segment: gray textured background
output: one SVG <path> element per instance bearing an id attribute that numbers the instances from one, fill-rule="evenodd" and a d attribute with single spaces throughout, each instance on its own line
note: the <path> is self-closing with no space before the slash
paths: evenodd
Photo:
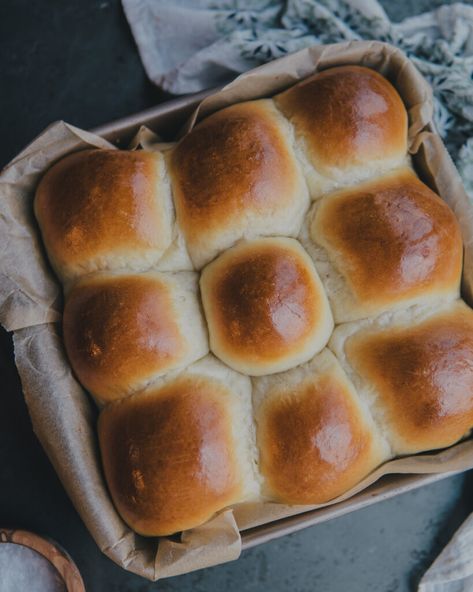
<path id="1" fill-rule="evenodd" d="M 100 553 L 73 508 L 32 431 L 14 364 L 10 335 L 0 330 L 0 392 L 2 403 L 0 417 L 0 526 L 30 529 L 56 539 L 69 551 L 79 566 L 89 592 L 145 592 L 149 590 L 204 592 L 216 590 L 241 591 L 391 592 L 412 590 L 421 575 L 466 516 L 473 510 L 473 473 L 452 477 L 428 487 L 248 551 L 236 562 L 153 584 L 123 571 Z M 118 0 L 0 0 L 0 163 L 1 167 L 50 122 L 60 118 L 84 128 L 89 128 L 138 111 L 165 100 L 166 96 L 147 81 Z M 384 0 L 382 4 L 394 20 L 441 5 L 441 0 Z"/>

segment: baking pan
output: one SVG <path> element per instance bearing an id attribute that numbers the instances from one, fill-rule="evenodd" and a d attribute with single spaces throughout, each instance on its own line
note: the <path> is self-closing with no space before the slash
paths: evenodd
<path id="1" fill-rule="evenodd" d="M 8 330 L 14 331 L 15 356 L 34 430 L 48 455 L 70 498 L 101 551 L 123 568 L 154 581 L 236 559 L 242 550 L 408 491 L 473 467 L 473 439 L 468 440 L 440 452 L 401 458 L 385 463 L 339 500 L 322 507 L 275 504 L 242 504 L 224 510 L 202 526 L 185 532 L 179 537 L 164 537 L 159 540 L 140 537 L 125 525 L 114 508 L 104 481 L 98 454 L 95 425 L 96 411 L 80 384 L 75 380 L 63 351 L 60 327 L 62 312 L 61 291 L 47 264 L 31 211 L 33 196 L 38 179 L 51 164 L 66 153 L 88 147 L 109 148 L 111 144 L 125 149 L 143 125 L 166 141 L 175 139 L 199 103 L 200 113 L 204 115 L 232 103 L 271 95 L 320 69 L 348 63 L 367 65 L 384 73 L 401 93 L 410 116 L 410 144 L 419 176 L 449 203 L 461 224 L 465 243 L 464 296 L 473 304 L 473 211 L 454 166 L 439 137 L 432 131 L 432 90 L 401 51 L 384 43 L 364 41 L 312 47 L 247 73 L 217 93 L 210 91 L 177 99 L 148 110 L 96 128 L 93 135 L 62 122 L 51 125 L 6 167 L 0 176 L 0 227 L 6 238 L 1 270 L 5 279 L 0 285 L 1 320 Z M 155 140 L 147 133 L 139 137 L 143 146 Z"/>

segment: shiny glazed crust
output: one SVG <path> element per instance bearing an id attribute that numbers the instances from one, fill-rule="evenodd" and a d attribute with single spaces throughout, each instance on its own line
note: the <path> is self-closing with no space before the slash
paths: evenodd
<path id="1" fill-rule="evenodd" d="M 258 442 L 260 453 L 260 468 L 265 480 L 263 491 L 267 496 L 286 503 L 305 504 L 318 504 L 326 502 L 346 492 L 388 457 L 388 448 L 372 423 L 370 416 L 359 402 L 356 392 L 333 355 L 327 349 L 307 363 L 279 376 L 266 377 L 255 381 L 256 415 Z"/>
<path id="2" fill-rule="evenodd" d="M 164 174 L 164 160 L 162 154 L 142 151 L 131 152 L 110 150 L 86 150 L 69 155 L 61 160 L 46 173 L 38 185 L 35 201 L 35 212 L 51 263 L 60 277 L 66 280 L 94 271 L 104 269 L 146 269 L 157 263 L 172 241 L 172 207 L 169 187 Z"/>
<path id="3" fill-rule="evenodd" d="M 296 130 L 296 134 L 302 138 L 307 151 L 308 157 L 313 166 L 325 174 L 330 175 L 333 171 L 365 165 L 370 162 L 403 158 L 407 150 L 407 114 L 400 97 L 392 85 L 382 76 L 373 70 L 357 66 L 341 66 L 318 73 L 302 81 L 276 97 L 276 103 L 283 113 L 293 124 Z"/>
<path id="4" fill-rule="evenodd" d="M 463 247 L 459 225 L 452 211 L 437 195 L 417 178 L 411 169 L 403 168 L 369 182 L 324 197 L 316 204 L 310 223 L 310 237 L 313 243 L 321 247 L 319 272 L 325 269 L 332 278 L 334 288 L 327 284 L 327 289 L 337 323 L 379 314 L 383 311 L 438 298 L 458 298 L 462 264 Z M 335 287 L 336 276 L 340 276 L 341 282 Z"/>
<path id="5" fill-rule="evenodd" d="M 102 403 L 111 401 L 135 392 L 153 380 L 172 370 L 188 365 L 208 352 L 207 337 L 196 296 L 197 280 L 190 272 L 177 277 L 165 274 L 149 272 L 137 275 L 102 273 L 87 276 L 72 287 L 68 294 L 64 310 L 63 329 L 66 351 L 76 374 L 84 386 Z"/>
<path id="6" fill-rule="evenodd" d="M 242 242 L 226 252 L 206 267 L 201 276 L 202 298 L 209 329 L 212 351 L 230 366 L 237 370 L 250 375 L 261 375 L 284 370 L 309 359 L 325 346 L 333 329 L 333 323 L 327 299 L 312 262 L 296 240 L 285 238 L 266 238 L 254 241 Z"/>
<path id="7" fill-rule="evenodd" d="M 363 381 L 376 391 L 378 408 L 389 439 L 396 454 L 405 454 L 446 447 L 458 441 L 473 425 L 473 311 L 462 303 L 455 303 L 446 309 L 419 321 L 393 317 L 392 321 L 383 328 L 362 328 L 348 339 L 345 346 L 347 360 Z"/>
<path id="8" fill-rule="evenodd" d="M 138 533 L 151 536 L 165 535 L 190 528 L 205 521 L 221 508 L 237 500 L 242 492 L 242 479 L 237 462 L 231 427 L 232 418 L 226 404 L 226 398 L 231 397 L 224 385 L 203 377 L 180 377 L 170 384 L 107 406 L 101 414 L 98 429 L 105 474 L 115 505 L 127 523 Z"/>
<path id="9" fill-rule="evenodd" d="M 308 206 L 308 193 L 292 147 L 290 127 L 277 111 L 269 99 L 233 105 L 212 115 L 199 124 L 177 146 L 170 157 L 173 188 L 178 220 L 184 232 L 191 257 L 198 269 L 242 237 L 252 238 L 261 235 L 296 235 Z"/>
<path id="10" fill-rule="evenodd" d="M 198 526 L 229 505 L 266 500 L 295 504 L 323 503 L 347 492 L 381 463 L 395 456 L 448 446 L 466 435 L 473 425 L 473 312 L 459 299 L 463 246 L 458 222 L 443 201 L 415 177 L 407 153 L 407 113 L 397 91 L 378 72 L 358 66 L 344 66 L 320 72 L 272 98 L 231 105 L 207 117 L 167 152 L 88 150 L 69 155 L 48 170 L 36 189 L 35 211 L 50 261 L 65 286 L 64 341 L 73 372 L 102 407 L 98 429 L 105 476 L 116 507 L 127 524 L 142 535 L 166 535 Z"/>

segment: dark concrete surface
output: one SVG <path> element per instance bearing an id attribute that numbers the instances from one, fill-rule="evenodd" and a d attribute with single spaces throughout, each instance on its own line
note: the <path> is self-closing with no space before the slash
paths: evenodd
<path id="1" fill-rule="evenodd" d="M 32 431 L 13 360 L 11 337 L 2 330 L 0 334 L 0 526 L 30 529 L 55 539 L 69 551 L 79 566 L 89 592 L 144 592 L 149 590 L 212 591 L 216 590 L 241 591 L 391 592 L 413 590 L 420 576 L 462 521 L 473 509 L 473 473 L 452 477 L 433 485 L 248 551 L 236 562 L 152 584 L 119 568 L 100 553 L 72 506 Z M 95 0 L 0 0 L 0 167 L 52 121 L 62 119 L 86 129 L 152 106 L 167 97 L 147 81 L 118 0 L 103 1 Z M 383 4 L 392 18 L 399 19 L 440 4 L 439 0 L 385 0 Z"/>

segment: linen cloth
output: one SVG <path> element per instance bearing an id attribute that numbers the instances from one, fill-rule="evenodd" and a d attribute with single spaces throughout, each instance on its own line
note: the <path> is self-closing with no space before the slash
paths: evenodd
<path id="1" fill-rule="evenodd" d="M 433 87 L 435 104 L 435 120 L 437 128 L 458 167 L 468 194 L 473 200 L 473 6 L 460 3 L 442 6 L 436 10 L 395 23 L 391 22 L 380 4 L 375 0 L 121 0 L 148 77 L 157 85 L 174 94 L 190 93 L 222 85 L 241 73 L 264 63 L 315 44 L 355 40 L 376 40 L 388 42 L 403 50 Z M 465 522 L 422 579 L 418 587 L 419 592 L 471 592 L 473 588 L 473 514 Z"/>

